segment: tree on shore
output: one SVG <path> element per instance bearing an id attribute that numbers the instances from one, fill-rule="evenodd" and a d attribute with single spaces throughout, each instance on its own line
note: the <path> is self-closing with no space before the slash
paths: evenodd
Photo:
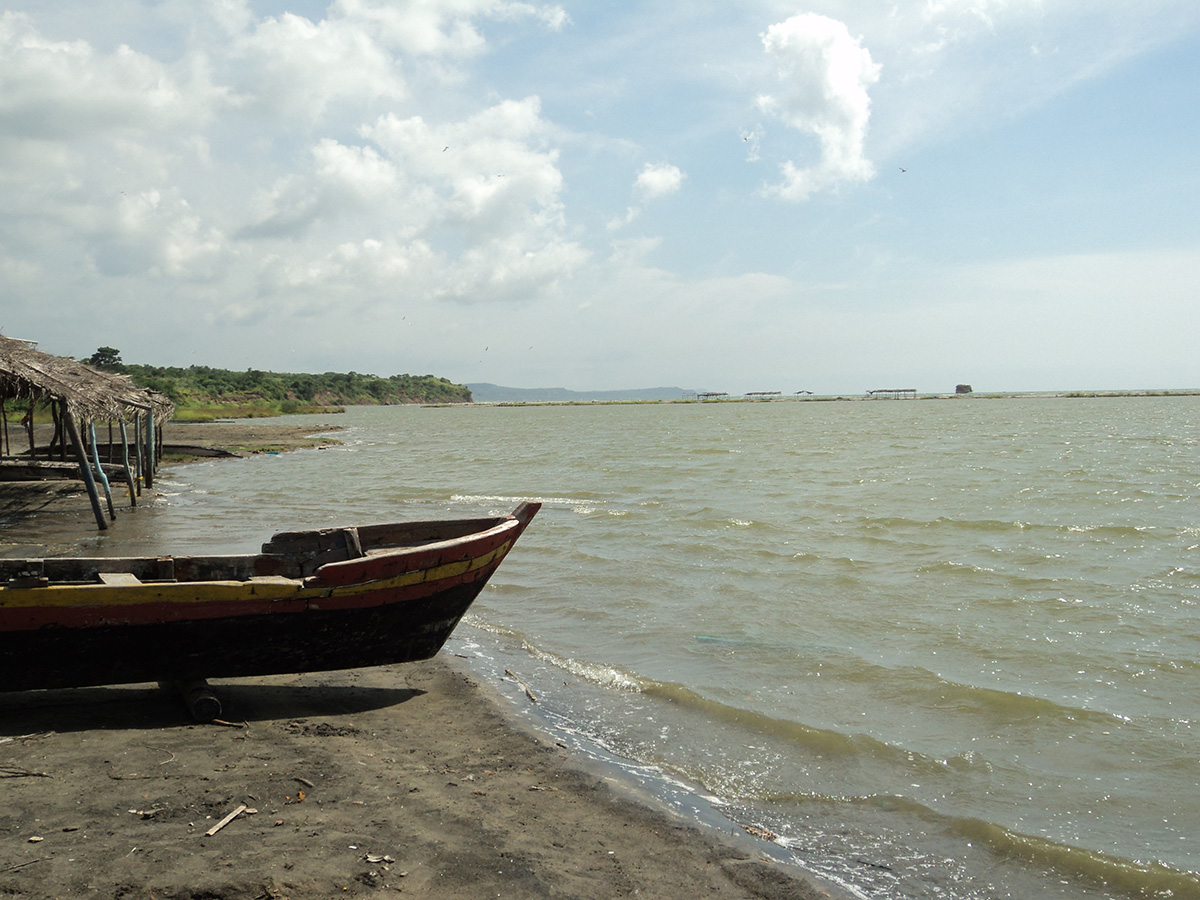
<path id="1" fill-rule="evenodd" d="M 414 403 L 471 403 L 471 393 L 467 387 L 433 375 L 394 375 L 384 378 L 372 374 L 327 372 L 319 374 L 305 373 L 277 373 L 250 368 L 242 372 L 205 366 L 167 367 L 123 363 L 118 349 L 100 346 L 87 362 L 95 367 L 125 374 L 141 387 L 161 392 L 180 407 L 238 407 L 293 412 L 304 406 L 359 405 L 380 405 Z"/>
<path id="2" fill-rule="evenodd" d="M 98 348 L 87 361 L 94 368 L 115 372 L 120 372 L 123 368 L 120 351 L 115 348 L 104 346 Z"/>

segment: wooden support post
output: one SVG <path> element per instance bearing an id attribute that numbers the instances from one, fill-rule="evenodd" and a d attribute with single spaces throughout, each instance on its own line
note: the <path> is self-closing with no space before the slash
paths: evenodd
<path id="1" fill-rule="evenodd" d="M 106 530 L 108 526 L 101 507 L 97 489 L 78 430 L 73 417 L 68 407 L 65 404 L 62 410 L 64 423 L 78 461 L 81 473 L 87 489 L 96 521 L 100 530 Z"/>
<path id="2" fill-rule="evenodd" d="M 144 474 L 144 481 L 147 487 L 152 488 L 154 480 L 156 446 L 153 410 L 146 410 L 146 432 L 145 436 L 146 454 Z"/>
<path id="3" fill-rule="evenodd" d="M 51 402 L 51 410 L 54 427 L 48 449 L 48 456 L 53 459 L 55 448 L 57 447 L 60 460 L 66 460 L 66 441 L 63 431 L 61 412 L 62 404 L 66 401 Z"/>
<path id="4" fill-rule="evenodd" d="M 122 445 L 122 461 L 124 472 L 129 490 L 130 502 L 131 507 L 137 507 L 137 489 L 133 474 L 130 467 L 128 435 L 126 423 L 123 419 L 120 422 L 120 429 Z"/>
<path id="5" fill-rule="evenodd" d="M 143 458 L 141 437 L 141 413 L 135 413 L 133 425 L 134 437 L 133 445 L 135 452 L 135 463 L 136 467 L 135 472 L 138 488 L 139 497 L 143 480 Z"/>
<path id="6" fill-rule="evenodd" d="M 3 444 L 0 448 L 0 454 L 5 455 L 11 454 L 11 445 L 9 439 L 8 424 L 5 399 L 0 398 L 0 420 L 3 426 L 3 432 L 2 436 Z"/>
<path id="7" fill-rule="evenodd" d="M 26 429 L 30 448 L 30 459 L 36 458 L 33 422 L 34 410 L 34 403 L 31 399 L 29 407 L 26 417 L 22 421 Z"/>

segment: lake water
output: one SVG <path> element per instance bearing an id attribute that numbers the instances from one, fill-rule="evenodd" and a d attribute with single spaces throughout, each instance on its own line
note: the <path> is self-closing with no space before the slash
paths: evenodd
<path id="1" fill-rule="evenodd" d="M 543 500 L 543 510 L 458 631 L 451 648 L 500 678 L 508 668 L 536 693 L 538 715 L 583 745 L 717 803 L 727 828 L 750 825 L 778 836 L 771 848 L 869 898 L 1200 897 L 1200 398 L 1076 398 L 355 409 L 329 420 L 347 428 L 337 449 L 192 464 L 162 472 L 160 499 L 85 542 L 84 553 L 253 551 L 274 530 L 341 523 L 497 513 L 527 497 Z"/>

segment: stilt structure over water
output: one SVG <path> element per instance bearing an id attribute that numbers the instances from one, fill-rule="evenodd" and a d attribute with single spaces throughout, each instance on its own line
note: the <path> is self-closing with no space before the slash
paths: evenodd
<path id="1" fill-rule="evenodd" d="M 889 399 L 915 399 L 917 395 L 917 390 L 912 388 L 902 389 L 896 389 L 882 389 L 870 390 L 866 393 L 874 399 L 884 398 Z"/>
<path id="2" fill-rule="evenodd" d="M 162 428 L 174 412 L 174 405 L 165 395 L 136 386 L 128 377 L 96 369 L 67 357 L 58 357 L 36 350 L 36 343 L 0 336 L 0 481 L 6 470 L 24 469 L 24 478 L 42 466 L 48 471 L 67 465 L 75 466 L 86 486 L 99 529 L 107 529 L 109 519 L 116 519 L 108 475 L 123 476 L 129 489 L 130 505 L 135 506 L 143 484 L 152 487 L 155 470 L 161 458 Z M 49 447 L 36 447 L 33 425 L 36 410 L 49 409 L 55 427 Z M 17 416 L 28 441 L 28 450 L 14 454 L 10 434 L 10 418 Z M 96 424 L 107 424 L 107 466 L 102 460 Z M 102 489 L 109 512 L 106 519 L 99 496 Z M 119 445 L 115 443 L 114 427 L 119 430 Z"/>

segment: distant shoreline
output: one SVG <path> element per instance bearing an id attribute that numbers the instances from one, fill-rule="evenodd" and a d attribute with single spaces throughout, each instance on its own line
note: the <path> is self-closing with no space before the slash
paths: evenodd
<path id="1" fill-rule="evenodd" d="M 475 401 L 468 404 L 454 403 L 422 404 L 427 407 L 475 406 L 496 407 L 641 405 L 662 405 L 679 404 L 690 405 L 724 403 L 837 402 L 864 402 L 940 400 L 965 401 L 975 399 L 993 400 L 1000 399 L 1081 399 L 1190 397 L 1200 396 L 1200 388 L 1195 389 L 1155 390 L 1070 391 L 1026 392 L 918 393 L 913 396 L 905 397 L 836 394 L 832 395 L 788 395 L 780 394 L 768 396 L 734 395 L 703 397 L 683 397 L 671 399 L 562 399 Z"/>

